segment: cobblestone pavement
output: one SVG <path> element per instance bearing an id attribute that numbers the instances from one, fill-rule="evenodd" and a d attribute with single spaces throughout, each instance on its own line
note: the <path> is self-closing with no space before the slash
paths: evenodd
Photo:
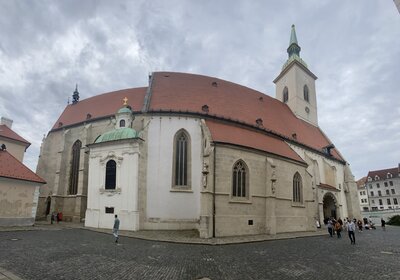
<path id="1" fill-rule="evenodd" d="M 75 228 L 63 228 L 56 230 L 12 231 L 0 232 L 0 271 L 5 271 L 23 279 L 326 279 L 400 279 L 400 227 L 388 227 L 385 232 L 380 229 L 356 233 L 356 245 L 352 245 L 344 233 L 342 239 L 332 238 L 326 236 L 309 237 L 241 244 L 212 246 L 208 245 L 179 244 L 144 240 L 125 237 L 121 237 L 120 244 L 116 245 L 111 234 L 107 234 Z"/>

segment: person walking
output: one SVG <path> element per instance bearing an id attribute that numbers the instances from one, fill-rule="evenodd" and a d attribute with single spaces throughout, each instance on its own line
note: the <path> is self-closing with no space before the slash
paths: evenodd
<path id="1" fill-rule="evenodd" d="M 119 230 L 120 220 L 119 220 L 117 215 L 115 215 L 115 218 L 113 228 L 113 234 L 115 238 L 115 243 L 118 243 L 118 236 Z"/>
<path id="2" fill-rule="evenodd" d="M 330 237 L 333 237 L 333 224 L 331 219 L 328 219 L 327 226 Z"/>
<path id="3" fill-rule="evenodd" d="M 335 225 L 335 230 L 337 234 L 337 237 L 338 239 L 341 238 L 341 234 L 342 226 L 338 220 Z"/>
<path id="4" fill-rule="evenodd" d="M 386 228 L 385 227 L 386 222 L 382 217 L 381 220 L 381 226 L 383 230 L 384 232 Z"/>
<path id="5" fill-rule="evenodd" d="M 353 220 L 350 220 L 347 225 L 348 235 L 350 239 L 351 243 L 355 245 L 355 224 Z"/>

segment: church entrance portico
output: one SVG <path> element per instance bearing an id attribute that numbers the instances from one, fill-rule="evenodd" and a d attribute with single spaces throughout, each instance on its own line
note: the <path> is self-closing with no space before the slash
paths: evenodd
<path id="1" fill-rule="evenodd" d="M 336 219 L 338 218 L 338 211 L 337 202 L 335 196 L 331 193 L 326 193 L 323 198 L 323 212 L 324 220 L 332 217 Z"/>

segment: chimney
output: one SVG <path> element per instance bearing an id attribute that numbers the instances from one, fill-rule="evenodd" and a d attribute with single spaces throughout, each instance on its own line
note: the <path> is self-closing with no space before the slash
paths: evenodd
<path id="1" fill-rule="evenodd" d="M 5 125 L 11 129 L 13 121 L 12 119 L 4 118 L 6 117 L 1 117 L 0 123 L 1 125 Z"/>

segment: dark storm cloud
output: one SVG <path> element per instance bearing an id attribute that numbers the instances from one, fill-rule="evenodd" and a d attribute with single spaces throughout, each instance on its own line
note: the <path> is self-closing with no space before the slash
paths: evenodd
<path id="1" fill-rule="evenodd" d="M 210 1 L 77 1 L 0 1 L 0 115 L 14 119 L 14 129 L 33 144 L 26 154 L 26 163 L 34 170 L 42 137 L 47 133 L 63 110 L 77 83 L 82 99 L 108 91 L 147 85 L 147 74 L 152 71 L 181 71 L 215 76 L 247 86 L 274 96 L 275 90 L 272 80 L 278 75 L 287 57 L 286 51 L 289 41 L 291 23 L 296 24 L 297 36 L 302 49 L 301 56 L 318 77 L 317 86 L 320 125 L 350 163 L 357 178 L 365 175 L 368 170 L 395 166 L 400 160 L 400 153 L 397 148 L 400 130 L 399 82 L 397 76 L 399 72 L 400 16 L 391 1 L 354 1 L 350 3 L 321 1 Z"/>

